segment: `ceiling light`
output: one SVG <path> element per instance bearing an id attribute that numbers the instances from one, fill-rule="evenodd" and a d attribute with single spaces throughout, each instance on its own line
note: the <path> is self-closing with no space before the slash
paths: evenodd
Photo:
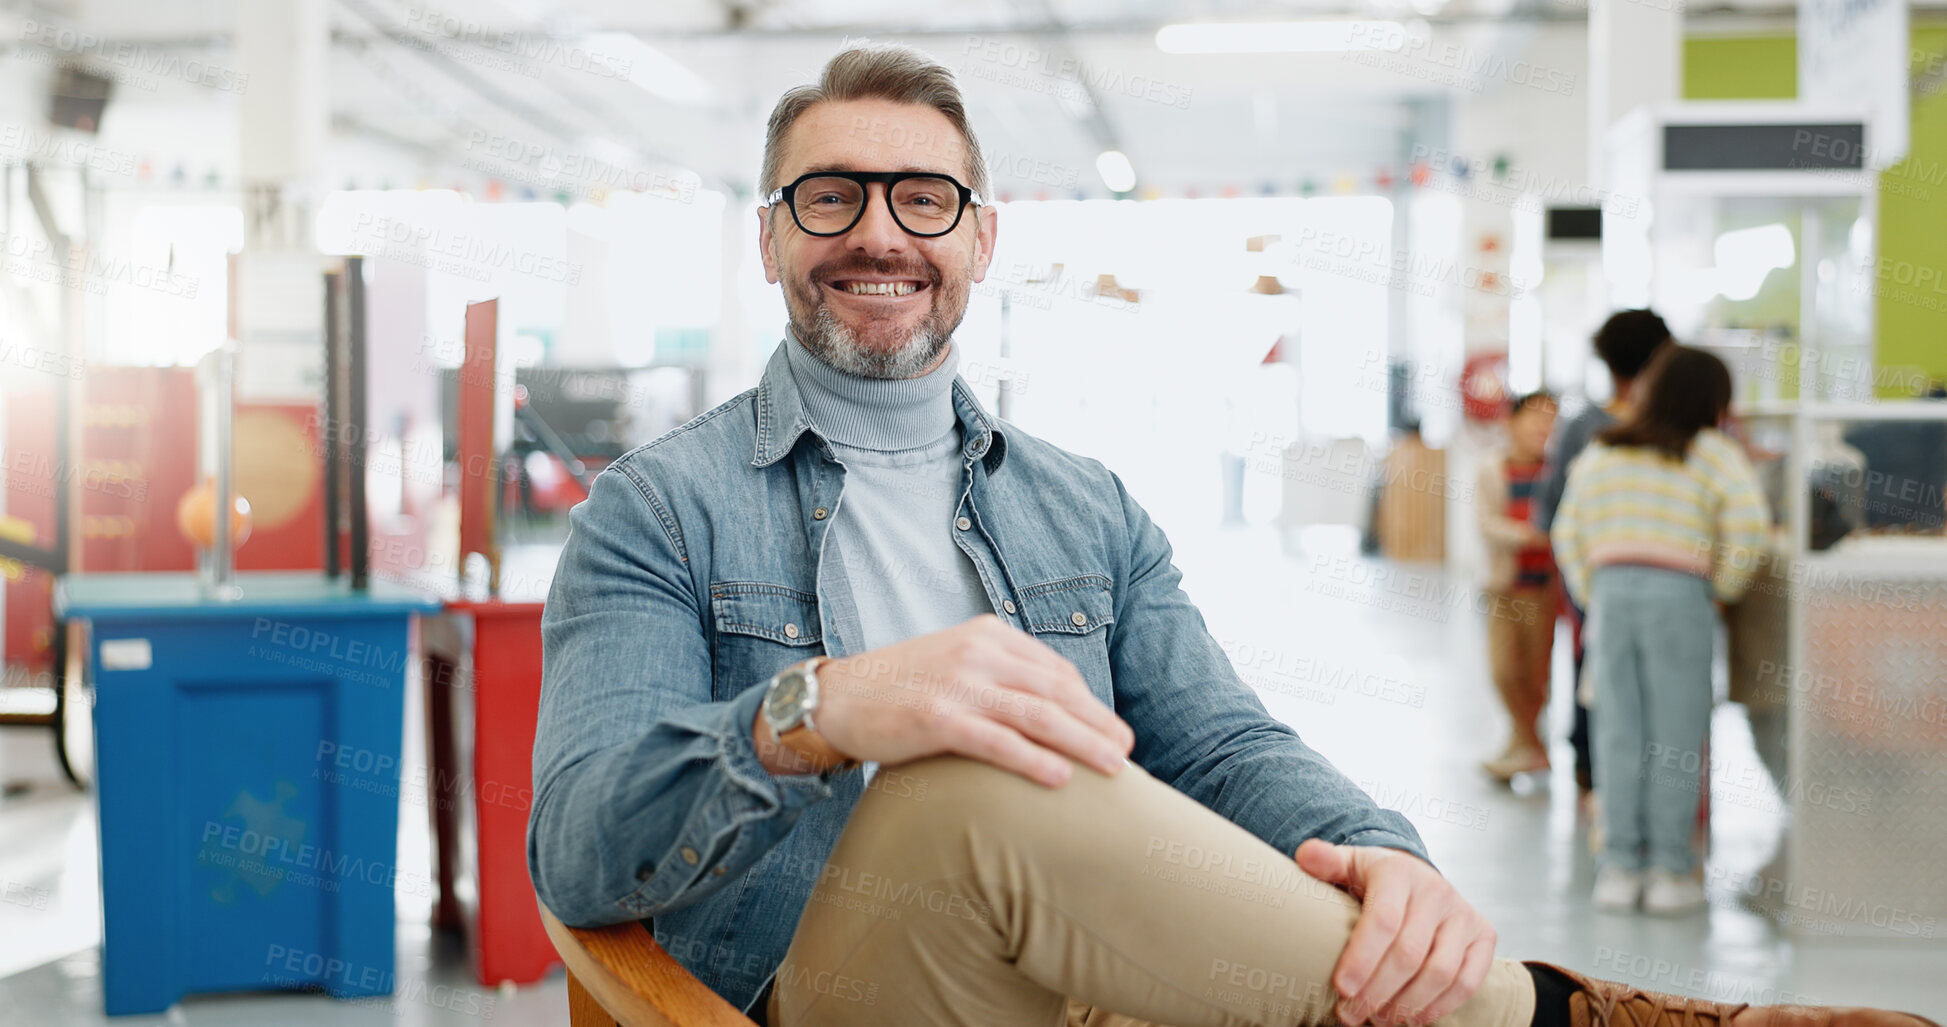
<path id="1" fill-rule="evenodd" d="M 1127 193 L 1135 187 L 1136 175 L 1128 156 L 1119 150 L 1107 150 L 1098 155 L 1096 165 L 1099 174 L 1106 188 L 1112 193 Z"/>
<path id="2" fill-rule="evenodd" d="M 1197 23 L 1168 24 L 1157 31 L 1156 46 L 1169 54 L 1207 54 L 1399 50 L 1406 35 L 1399 22 L 1354 20 L 1316 21 Z"/>
<path id="3" fill-rule="evenodd" d="M 583 38 L 582 45 L 592 57 L 612 70 L 614 74 L 661 98 L 677 103 L 694 105 L 708 102 L 715 94 L 713 87 L 694 71 L 631 33 L 611 31 L 590 34 Z"/>

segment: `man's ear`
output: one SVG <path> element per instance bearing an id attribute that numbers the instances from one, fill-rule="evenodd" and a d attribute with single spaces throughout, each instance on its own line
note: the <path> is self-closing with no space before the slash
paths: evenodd
<path id="1" fill-rule="evenodd" d="M 975 248 L 972 264 L 972 280 L 977 283 L 983 281 L 992 259 L 997 233 L 997 210 L 991 206 L 978 206 L 971 209 L 976 219 Z"/>
<path id="2" fill-rule="evenodd" d="M 759 227 L 759 248 L 767 282 L 776 285 L 780 280 L 775 254 L 773 249 L 775 238 L 771 228 L 770 215 L 775 211 L 776 207 L 761 207 L 756 210 Z"/>

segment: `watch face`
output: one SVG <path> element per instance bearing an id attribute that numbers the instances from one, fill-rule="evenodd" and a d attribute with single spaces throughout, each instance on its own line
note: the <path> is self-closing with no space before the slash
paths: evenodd
<path id="1" fill-rule="evenodd" d="M 783 672 L 767 697 L 765 705 L 768 717 L 774 726 L 795 726 L 802 716 L 806 690 L 806 684 L 803 674 L 794 668 Z"/>

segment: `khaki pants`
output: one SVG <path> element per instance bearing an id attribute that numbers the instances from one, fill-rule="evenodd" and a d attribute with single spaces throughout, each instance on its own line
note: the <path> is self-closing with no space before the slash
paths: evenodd
<path id="1" fill-rule="evenodd" d="M 1537 721 L 1549 698 L 1556 602 L 1553 584 L 1545 586 L 1521 586 L 1489 592 L 1489 613 L 1487 627 L 1487 647 L 1492 679 L 1509 713 L 1517 742 L 1546 750 L 1545 742 L 1538 735 Z"/>
<path id="2" fill-rule="evenodd" d="M 1330 975 L 1360 912 L 1355 899 L 1298 871 L 1294 860 L 1132 764 L 1111 778 L 1077 764 L 1068 784 L 1052 790 L 967 758 L 935 757 L 878 772 L 905 776 L 873 781 L 848 822 L 811 897 L 777 978 L 768 1016 L 773 1027 L 816 1025 L 973 1025 L 1230 1027 L 1335 1023 Z M 1520 963 L 1498 958 L 1477 995 L 1443 1022 L 1451 1027 L 1528 1027 L 1535 1004 L 1531 977 Z"/>

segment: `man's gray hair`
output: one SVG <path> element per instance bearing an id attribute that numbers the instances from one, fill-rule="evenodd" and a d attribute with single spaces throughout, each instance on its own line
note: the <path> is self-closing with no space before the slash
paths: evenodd
<path id="1" fill-rule="evenodd" d="M 968 184 L 985 202 L 992 202 L 987 172 L 978 143 L 968 123 L 963 100 L 952 71 L 919 49 L 897 44 L 873 44 L 850 47 L 837 53 L 825 66 L 817 84 L 794 87 L 783 94 L 769 117 L 759 184 L 759 200 L 778 188 L 784 140 L 794 122 L 806 111 L 819 103 L 874 99 L 929 106 L 943 114 L 962 136 Z M 959 146 L 950 140 L 928 140 L 922 137 L 903 142 L 895 136 L 892 142 L 935 153 L 950 153 Z M 887 133 L 886 126 L 858 126 L 857 131 Z"/>

